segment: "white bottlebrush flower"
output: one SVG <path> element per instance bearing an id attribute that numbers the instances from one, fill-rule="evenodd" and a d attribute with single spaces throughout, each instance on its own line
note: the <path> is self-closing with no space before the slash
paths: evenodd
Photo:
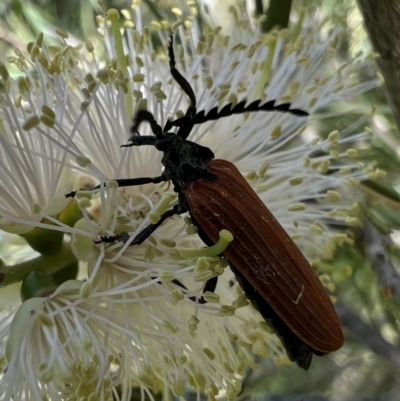
<path id="1" fill-rule="evenodd" d="M 244 297 L 224 259 L 217 258 L 227 244 L 225 239 L 215 248 L 200 250 L 204 245 L 194 233 L 195 229 L 184 216 L 172 217 L 141 245 L 129 247 L 129 242 L 144 228 L 177 201 L 169 182 L 138 187 L 117 188 L 110 179 L 160 176 L 162 154 L 152 147 L 119 148 L 127 142 L 132 115 L 145 105 L 162 127 L 169 118 L 180 117 L 188 108 L 188 99 L 171 76 L 165 51 L 170 32 L 168 23 L 155 21 L 148 27 L 143 27 L 141 9 L 136 7 L 134 21 L 126 20 L 124 40 L 120 35 L 116 11 L 108 12 L 109 21 L 99 18 L 108 54 L 105 58 L 91 45 L 71 47 L 65 34 L 60 48 L 47 48 L 40 37 L 32 47 L 29 68 L 26 59 L 20 54 L 13 60 L 21 69 L 28 84 L 22 87 L 8 77 L 2 85 L 2 101 L 6 108 L 0 114 L 6 160 L 14 160 L 21 172 L 30 170 L 30 174 L 16 173 L 22 190 L 14 192 L 17 200 L 25 199 L 24 208 L 18 209 L 4 201 L 1 223 L 34 225 L 72 234 L 71 241 L 65 240 L 60 252 L 42 259 L 41 270 L 53 273 L 71 262 L 71 254 L 81 266 L 79 277 L 87 281 L 67 281 L 56 290 L 58 282 L 48 277 L 52 291 L 40 292 L 23 303 L 13 320 L 7 350 L 8 367 L 0 383 L 0 396 L 18 399 L 41 398 L 45 393 L 52 399 L 107 399 L 119 392 L 121 399 L 129 399 L 132 385 L 140 387 L 142 396 L 149 392 L 170 391 L 180 397 L 188 385 L 213 399 L 222 388 L 231 398 L 241 390 L 238 378 L 248 366 L 254 367 L 254 355 L 271 356 L 278 363 L 286 362 L 282 346 Z M 382 174 L 379 170 L 356 162 L 357 150 L 349 147 L 351 143 L 369 140 L 366 132 L 350 136 L 357 127 L 352 126 L 340 133 L 333 131 L 327 139 L 319 142 L 312 126 L 306 127 L 306 119 L 286 113 L 257 112 L 238 115 L 196 126 L 189 139 L 212 149 L 216 157 L 233 161 L 261 198 L 309 258 L 327 257 L 335 245 L 352 240 L 332 227 L 335 222 L 357 224 L 357 214 L 353 201 L 341 196 L 342 187 L 353 188 L 361 180 Z M 199 111 L 247 101 L 276 99 L 276 104 L 288 103 L 311 114 L 335 102 L 344 100 L 371 88 L 376 83 L 356 84 L 357 61 L 337 67 L 331 42 L 337 37 L 335 32 L 323 35 L 314 18 L 305 23 L 296 38 L 288 31 L 261 36 L 243 19 L 232 37 L 221 34 L 217 28 L 201 33 L 192 15 L 172 25 L 178 68 L 193 86 Z M 48 210 L 60 199 L 57 190 L 65 183 L 76 187 L 102 185 L 99 195 L 84 190 L 70 203 Z M 94 244 L 99 236 L 116 234 L 126 230 L 131 235 L 128 243 Z M 215 293 L 202 294 L 206 280 L 220 276 Z M 0 175 L 0 182 L 16 180 L 10 164 Z M 152 35 L 160 39 L 164 50 L 153 48 Z M 141 124 L 140 135 L 152 135 L 148 125 Z M 5 334 L 8 330 L 9 314 L 3 310 Z M 197 303 L 203 294 L 208 303 Z M 1 273 L 8 278 L 7 265 Z M 35 70 L 38 80 L 28 71 Z M 4 350 L 6 337 L 0 348 Z"/>
<path id="2" fill-rule="evenodd" d="M 70 203 L 63 195 L 68 188 L 68 172 L 66 168 L 67 152 L 59 146 L 55 146 L 49 141 L 45 139 L 45 135 L 53 135 L 49 127 L 43 125 L 30 135 L 26 135 L 26 129 L 40 122 L 39 115 L 45 121 L 46 116 L 50 121 L 61 117 L 63 106 L 63 95 L 61 90 L 56 93 L 47 87 L 54 89 L 54 84 L 49 85 L 50 76 L 46 74 L 40 74 L 42 81 L 40 86 L 36 86 L 31 76 L 20 77 L 16 85 L 9 86 L 10 82 L 5 67 L 1 65 L 3 72 L 2 90 L 0 96 L 1 109 L 0 116 L 1 120 L 0 133 L 0 164 L 1 168 L 0 181 L 0 228 L 6 231 L 19 234 L 25 233 L 38 226 L 43 217 L 42 212 L 51 215 L 59 214 Z M 30 68 L 36 64 L 26 59 L 25 69 Z"/>

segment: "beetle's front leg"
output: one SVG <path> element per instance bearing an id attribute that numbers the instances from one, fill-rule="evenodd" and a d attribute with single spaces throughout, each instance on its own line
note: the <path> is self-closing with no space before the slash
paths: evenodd
<path id="1" fill-rule="evenodd" d="M 119 179 L 111 180 L 117 182 L 118 187 L 123 187 L 138 186 L 147 184 L 152 183 L 158 183 L 167 181 L 170 179 L 164 174 L 156 177 L 145 177 L 135 178 Z M 69 193 L 65 194 L 65 197 L 75 197 L 78 191 L 72 191 Z M 98 185 L 89 190 L 94 191 L 99 191 L 102 187 Z M 87 191 L 87 189 L 81 189 Z"/>

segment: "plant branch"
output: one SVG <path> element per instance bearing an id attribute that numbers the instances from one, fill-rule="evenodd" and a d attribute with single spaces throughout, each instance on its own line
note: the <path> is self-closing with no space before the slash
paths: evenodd
<path id="1" fill-rule="evenodd" d="M 395 346 L 386 341 L 381 335 L 378 329 L 361 319 L 358 314 L 342 302 L 338 301 L 335 305 L 342 324 L 345 328 L 355 336 L 362 343 L 368 348 L 391 363 L 392 366 L 400 373 L 400 350 Z"/>
<path id="2" fill-rule="evenodd" d="M 392 295 L 400 302 L 400 275 L 395 269 L 388 254 L 388 247 L 391 243 L 390 237 L 385 236 L 378 232 L 372 224 L 368 222 L 365 222 L 364 229 L 364 250 L 367 257 L 383 288 L 386 289 L 390 289 Z"/>
<path id="3" fill-rule="evenodd" d="M 375 51 L 379 54 L 377 61 L 378 66 L 385 80 L 387 98 L 394 115 L 398 128 L 400 128 L 400 2 L 397 0 L 358 0 L 359 7 L 363 15 L 366 29 Z"/>

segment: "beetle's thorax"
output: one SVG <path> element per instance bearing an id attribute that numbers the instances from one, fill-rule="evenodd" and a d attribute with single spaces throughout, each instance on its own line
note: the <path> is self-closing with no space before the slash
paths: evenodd
<path id="1" fill-rule="evenodd" d="M 164 153 L 162 160 L 165 169 L 165 173 L 171 180 L 178 191 L 185 188 L 193 182 L 200 179 L 209 179 L 210 175 L 207 171 L 207 165 L 214 157 L 213 152 L 208 148 L 182 138 L 173 133 L 166 133 L 162 139 L 158 139 L 156 143 L 156 148 Z"/>

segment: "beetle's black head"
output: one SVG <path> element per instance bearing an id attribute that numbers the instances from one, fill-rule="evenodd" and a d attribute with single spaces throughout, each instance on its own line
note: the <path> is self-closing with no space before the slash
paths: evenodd
<path id="1" fill-rule="evenodd" d="M 208 148 L 187 140 L 173 133 L 167 132 L 162 135 L 164 136 L 156 138 L 155 147 L 164 153 L 162 160 L 165 169 L 164 173 L 171 179 L 177 189 L 184 189 L 193 182 L 199 179 L 209 179 L 209 174 L 207 171 L 207 165 L 214 157 L 213 152 Z"/>
<path id="2" fill-rule="evenodd" d="M 155 146 L 156 149 L 164 153 L 161 163 L 165 166 L 164 176 L 172 181 L 177 191 L 185 188 L 193 182 L 201 178 L 208 179 L 213 179 L 207 171 L 207 165 L 214 157 L 213 152 L 208 148 L 190 141 L 186 139 L 193 127 L 192 119 L 193 119 L 192 113 L 195 112 L 195 108 L 189 106 L 186 117 L 173 121 L 172 123 L 168 121 L 164 129 L 156 122 L 154 116 L 146 110 L 139 110 L 136 115 L 131 129 L 132 135 L 127 146 L 139 146 L 148 145 Z M 153 135 L 147 136 L 140 135 L 138 129 L 140 125 L 144 121 L 149 122 Z M 172 128 L 174 126 L 178 127 L 177 133 L 170 132 L 168 127 Z"/>

